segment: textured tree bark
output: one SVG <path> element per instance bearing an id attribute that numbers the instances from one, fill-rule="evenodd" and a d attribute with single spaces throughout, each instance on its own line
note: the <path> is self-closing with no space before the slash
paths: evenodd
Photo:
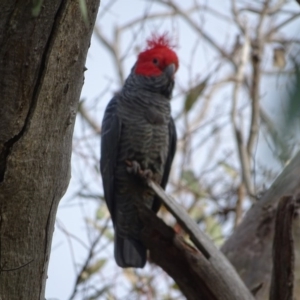
<path id="1" fill-rule="evenodd" d="M 270 294 L 270 300 L 278 300 L 293 299 L 294 269 L 294 251 L 293 228 L 293 224 L 296 206 L 296 199 L 291 196 L 285 196 L 280 199 L 276 212 L 275 229 L 273 245 L 273 265 Z"/>
<path id="2" fill-rule="evenodd" d="M 159 218 L 145 208 L 139 207 L 139 215 L 145 226 L 141 233 L 140 238 L 150 251 L 151 260 L 163 268 L 176 282 L 181 290 L 188 299 L 236 299 L 235 293 L 241 293 L 237 299 L 252 298 L 248 293 L 242 293 L 243 287 L 238 287 L 233 284 L 236 290 L 225 284 L 226 278 L 233 277 L 223 268 L 224 272 L 217 272 L 221 268 L 212 261 L 210 256 L 214 257 L 215 251 L 208 250 L 209 244 L 203 237 L 194 235 L 189 232 L 189 219 L 183 216 L 177 217 L 182 214 L 165 197 L 164 193 L 149 180 L 148 184 L 156 193 L 173 213 L 179 222 L 184 219 L 181 224 L 189 233 L 195 244 L 199 244 L 198 250 L 190 246 Z M 276 211 L 281 196 L 293 194 L 299 198 L 300 184 L 300 151 L 278 177 L 259 202 L 258 202 L 249 210 L 241 224 L 224 245 L 222 249 L 233 265 L 256 299 L 269 299 L 272 270 L 272 249 Z M 290 277 L 288 283 L 294 286 L 294 300 L 300 299 L 300 219 L 299 203 L 297 204 L 297 211 L 294 206 L 293 215 L 294 215 L 292 232 L 294 244 L 295 267 L 294 278 Z M 278 293 L 276 292 L 276 299 L 280 299 Z M 273 287 L 274 292 L 279 287 Z M 286 237 L 288 239 L 292 236 L 291 235 Z M 285 255 L 283 252 L 278 255 Z M 278 277 L 273 279 L 278 281 Z M 279 207 L 279 215 L 281 210 Z"/>
<path id="3" fill-rule="evenodd" d="M 201 231 L 196 223 L 191 219 L 186 211 L 169 196 L 164 192 L 162 188 L 151 180 L 148 180 L 148 185 L 156 194 L 182 227 L 194 244 L 196 248 L 189 246 L 182 238 L 155 216 L 152 217 L 141 210 L 141 219 L 145 223 L 145 228 L 142 233 L 142 239 L 144 243 L 150 251 L 152 260 L 161 266 L 177 283 L 180 288 L 188 299 L 225 300 L 253 300 L 253 297 L 224 255 L 220 252 L 209 238 Z"/>
<path id="4" fill-rule="evenodd" d="M 216 268 L 216 262 L 211 262 L 218 259 L 213 255 L 208 258 L 200 251 L 187 243 L 182 236 L 176 234 L 172 228 L 168 226 L 151 211 L 146 208 L 139 207 L 139 215 L 144 224 L 144 227 L 140 234 L 140 238 L 150 251 L 150 260 L 158 265 L 172 277 L 186 298 L 190 300 L 232 300 L 236 299 L 240 300 L 245 299 L 249 300 L 254 299 L 246 288 L 237 281 L 237 285 L 228 285 L 228 282 L 235 282 L 235 277 L 229 278 L 225 269 L 220 275 L 221 263 Z"/>
<path id="5" fill-rule="evenodd" d="M 242 222 L 226 242 L 222 248 L 223 252 L 228 258 L 250 290 L 254 290 L 262 283 L 262 287 L 256 292 L 256 299 L 263 300 L 269 299 L 270 286 L 272 269 L 272 245 L 274 234 L 275 216 L 278 203 L 281 197 L 287 195 L 297 195 L 300 190 L 300 151 L 278 177 L 269 189 L 264 195 L 247 213 Z M 296 300 L 300 299 L 300 236 L 294 237 L 295 241 L 295 271 L 294 296 Z M 300 232 L 300 223 L 296 221 L 293 230 L 298 236 Z"/>
<path id="6" fill-rule="evenodd" d="M 99 0 L 86 0 L 88 11 L 88 25 L 83 22 L 78 1 L 64 0 L 44 0 L 38 17 L 33 17 L 32 12 L 33 6 L 32 1 L 3 0 L 0 4 L 0 136 L 0 298 L 13 300 L 26 299 L 44 299 L 45 284 L 55 217 L 58 204 L 68 185 L 70 177 L 70 162 L 73 128 L 80 94 L 83 82 L 84 65 L 92 31 L 99 5 Z"/>

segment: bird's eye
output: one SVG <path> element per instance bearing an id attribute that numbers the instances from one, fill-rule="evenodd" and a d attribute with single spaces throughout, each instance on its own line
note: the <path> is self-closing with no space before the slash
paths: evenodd
<path id="1" fill-rule="evenodd" d="M 154 58 L 153 61 L 154 64 L 157 65 L 158 65 L 158 59 Z"/>

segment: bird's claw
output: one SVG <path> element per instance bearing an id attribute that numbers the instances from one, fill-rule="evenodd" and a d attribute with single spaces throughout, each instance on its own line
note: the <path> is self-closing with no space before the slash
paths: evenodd
<path id="1" fill-rule="evenodd" d="M 127 169 L 128 173 L 133 174 L 139 174 L 141 172 L 141 168 L 139 163 L 136 161 L 130 161 L 126 160 L 125 162 L 127 165 Z"/>
<path id="2" fill-rule="evenodd" d="M 146 179 L 149 180 L 147 179 L 152 179 L 153 177 L 153 172 L 149 169 L 145 169 L 147 170 L 142 171 L 142 175 L 141 176 Z"/>
<path id="3" fill-rule="evenodd" d="M 130 161 L 126 160 L 125 162 L 127 165 L 127 172 L 131 174 L 139 175 L 141 177 L 145 179 L 151 179 L 153 176 L 153 172 L 149 169 L 142 170 L 140 164 L 136 161 Z"/>

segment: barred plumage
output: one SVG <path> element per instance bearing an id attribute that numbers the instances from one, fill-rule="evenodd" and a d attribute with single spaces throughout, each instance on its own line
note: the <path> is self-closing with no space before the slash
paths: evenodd
<path id="1" fill-rule="evenodd" d="M 144 267 L 146 260 L 146 250 L 142 243 L 137 238 L 142 225 L 138 217 L 136 205 L 145 205 L 156 212 L 159 207 L 159 201 L 154 194 L 146 185 L 144 179 L 135 174 L 129 174 L 127 168 L 126 161 L 135 161 L 139 163 L 142 170 L 148 169 L 152 171 L 154 179 L 165 189 L 171 165 L 175 151 L 176 143 L 176 135 L 174 123 L 170 113 L 170 100 L 174 84 L 173 76 L 178 66 L 178 62 L 173 62 L 163 67 L 159 75 L 152 76 L 136 74 L 137 64 L 133 67 L 131 73 L 127 79 L 123 88 L 110 102 L 105 113 L 102 126 L 101 161 L 101 168 L 105 197 L 115 227 L 115 258 L 118 265 L 122 267 Z"/>

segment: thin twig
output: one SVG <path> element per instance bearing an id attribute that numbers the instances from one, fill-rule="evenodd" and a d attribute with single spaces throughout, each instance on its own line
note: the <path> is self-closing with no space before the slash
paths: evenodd
<path id="1" fill-rule="evenodd" d="M 271 29 L 271 30 L 267 32 L 266 36 L 271 36 L 275 33 L 276 33 L 283 27 L 289 23 L 293 21 L 299 17 L 300 15 L 300 13 L 296 13 L 298 14 L 295 14 L 291 17 L 287 18 L 287 19 Z"/>
<path id="2" fill-rule="evenodd" d="M 237 67 L 236 80 L 234 87 L 233 96 L 233 100 L 231 114 L 231 119 L 235 136 L 236 142 L 238 149 L 239 158 L 241 166 L 242 177 L 248 194 L 250 195 L 254 195 L 253 191 L 253 187 L 251 177 L 251 172 L 250 159 L 246 150 L 243 139 L 242 133 L 237 124 L 237 103 L 241 86 L 243 82 L 245 70 L 249 55 L 250 41 L 248 36 L 246 33 L 244 44 L 241 51 L 240 62 Z"/>
<path id="3" fill-rule="evenodd" d="M 114 44 L 108 41 L 107 39 L 103 34 L 98 26 L 95 26 L 94 28 L 94 32 L 95 36 L 107 49 L 112 56 L 115 64 L 116 70 L 117 70 L 120 82 L 120 85 L 123 85 L 125 79 L 124 74 L 123 67 L 122 67 L 120 55 L 119 50 L 119 46 L 115 40 L 115 43 Z M 116 36 L 116 35 L 118 31 L 116 29 L 115 31 L 115 38 L 119 36 Z"/>
<path id="4" fill-rule="evenodd" d="M 226 58 L 229 62 L 230 61 L 234 66 L 235 64 L 231 56 L 224 50 L 200 27 L 194 21 L 186 12 L 182 10 L 172 1 L 155 0 L 157 2 L 167 6 L 171 8 L 180 16 L 195 30 L 205 39 L 207 43 L 211 45 L 216 51 L 220 53 L 222 57 Z"/>
<path id="5" fill-rule="evenodd" d="M 101 130 L 100 126 L 96 123 L 96 121 L 92 119 L 92 118 L 87 111 L 84 106 L 84 101 L 79 102 L 78 111 L 83 118 L 97 134 L 101 134 Z"/>
<path id="6" fill-rule="evenodd" d="M 74 299 L 77 293 L 78 287 L 82 279 L 82 276 L 84 272 L 85 272 L 94 256 L 94 250 L 98 244 L 105 231 L 110 220 L 111 219 L 107 219 L 107 220 L 99 234 L 89 247 L 89 251 L 84 263 L 83 264 L 80 270 L 77 275 L 72 293 L 69 299 L 70 300 Z"/>
<path id="7" fill-rule="evenodd" d="M 260 114 L 259 95 L 259 86 L 261 78 L 261 72 L 260 68 L 261 62 L 261 52 L 262 54 L 260 43 L 261 42 L 257 41 L 256 45 L 253 46 L 252 55 L 252 66 L 253 70 L 252 75 L 252 85 L 250 90 L 251 98 L 251 103 L 252 108 L 251 111 L 251 121 L 248 140 L 247 146 L 247 150 L 249 158 L 253 157 L 252 156 L 253 148 L 255 144 L 259 130 L 259 118 Z"/>

